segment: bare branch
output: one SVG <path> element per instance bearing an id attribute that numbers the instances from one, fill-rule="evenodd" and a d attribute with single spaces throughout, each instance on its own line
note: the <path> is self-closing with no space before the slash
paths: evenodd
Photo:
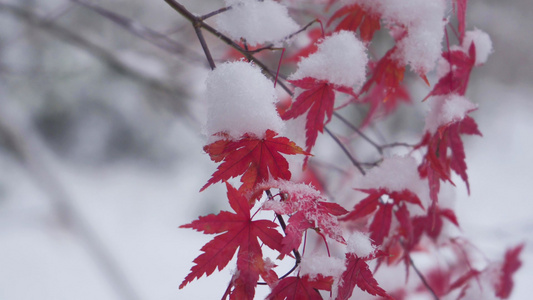
<path id="1" fill-rule="evenodd" d="M 165 93 L 172 101 L 167 104 L 173 111 L 187 118 L 192 125 L 200 123 L 192 117 L 187 108 L 181 101 L 174 101 L 187 93 L 178 86 L 163 82 L 158 78 L 152 77 L 132 67 L 108 50 L 79 35 L 74 33 L 65 27 L 42 18 L 34 13 L 14 5 L 5 4 L 0 2 L 0 12 L 6 12 L 11 14 L 33 26 L 50 34 L 55 37 L 60 39 L 87 52 L 117 72 L 150 88 Z"/>
<path id="2" fill-rule="evenodd" d="M 248 60 L 253 62 L 263 70 L 267 76 L 271 78 L 274 81 L 276 77 L 276 73 L 271 70 L 261 61 L 255 58 L 253 55 L 236 43 L 231 39 L 203 21 L 201 18 L 196 16 L 186 9 L 183 5 L 178 2 L 174 0 L 163 0 L 170 6 L 193 24 L 194 27 L 199 26 L 212 34 L 222 41 L 236 50 L 244 56 Z M 293 91 L 282 82 L 277 83 L 290 95 L 293 96 Z"/>
<path id="3" fill-rule="evenodd" d="M 75 206 L 71 197 L 62 183 L 56 176 L 57 172 L 53 167 L 58 164 L 54 156 L 44 144 L 22 111 L 16 107 L 14 102 L 9 102 L 5 99 L 0 99 L 0 132 L 9 142 L 18 159 L 26 169 L 34 181 L 48 197 L 52 208 L 59 220 L 81 240 L 87 250 L 108 280 L 120 299 L 129 300 L 139 300 L 140 298 L 121 268 L 119 263 L 84 217 Z M 0 3 L 0 9 L 4 9 L 4 5 Z"/>
<path id="4" fill-rule="evenodd" d="M 342 150 L 347 156 L 352 163 L 361 173 L 361 174 L 366 175 L 365 171 L 362 167 L 360 163 L 356 160 L 345 146 L 338 138 L 338 137 L 333 134 L 326 126 L 324 126 L 324 130 L 330 135 L 339 146 Z"/>
<path id="5" fill-rule="evenodd" d="M 187 58 L 185 61 L 189 63 L 203 63 L 204 61 L 202 57 L 197 53 L 188 49 L 188 48 L 176 41 L 169 38 L 165 35 L 157 32 L 134 20 L 129 19 L 114 12 L 105 9 L 92 3 L 89 3 L 84 0 L 70 0 L 99 14 L 109 20 L 118 25 L 132 34 L 170 53 L 177 54 Z"/>

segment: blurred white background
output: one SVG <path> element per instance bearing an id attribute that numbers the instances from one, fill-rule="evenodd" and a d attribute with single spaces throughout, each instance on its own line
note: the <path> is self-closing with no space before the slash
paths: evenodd
<path id="1" fill-rule="evenodd" d="M 0 0 L 0 300 L 117 299 L 219 299 L 227 285 L 229 270 L 195 281 L 182 290 L 178 290 L 200 248 L 210 237 L 177 227 L 196 218 L 226 208 L 223 186 L 214 186 L 202 193 L 197 193 L 216 167 L 202 151 L 205 139 L 201 134 L 203 111 L 200 95 L 207 66 L 190 25 L 163 1 L 119 0 L 94 2 L 107 10 L 98 11 L 67 0 Z M 490 33 L 495 50 L 486 65 L 474 70 L 467 96 L 481 107 L 473 114 L 484 136 L 466 138 L 466 152 L 471 188 L 471 195 L 458 183 L 457 210 L 463 231 L 490 259 L 499 259 L 507 248 L 524 241 L 523 266 L 515 275 L 516 287 L 510 299 L 528 299 L 533 272 L 533 198 L 529 190 L 533 182 L 533 147 L 532 56 L 533 2 L 528 0 L 500 1 L 489 0 L 469 2 L 468 29 L 478 28 Z M 193 11 L 203 13 L 222 7 L 222 1 L 188 0 L 180 1 Z M 224 46 L 210 38 L 215 50 Z M 266 291 L 260 287 L 257 295 L 265 295 Z"/>

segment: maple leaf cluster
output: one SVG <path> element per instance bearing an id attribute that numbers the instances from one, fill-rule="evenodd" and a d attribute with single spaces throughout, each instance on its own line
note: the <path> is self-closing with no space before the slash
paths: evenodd
<path id="1" fill-rule="evenodd" d="M 466 0 L 454 0 L 459 44 L 463 46 L 450 47 L 441 54 L 440 62 L 446 67 L 423 101 L 432 105 L 423 134 L 416 145 L 400 145 L 410 147 L 410 152 L 401 157 L 385 155 L 384 148 L 365 136 L 381 156 L 379 162 L 360 164 L 340 138 L 326 129 L 338 110 L 348 107 L 367 110 L 358 127 L 351 125 L 359 135 L 377 120 L 393 114 L 401 102 L 412 103 L 405 74 L 411 70 L 429 86 L 427 62 L 414 61 L 406 45 L 418 31 L 415 25 L 426 23 L 396 15 L 385 7 L 388 0 L 373 1 L 361 0 L 348 2 L 331 0 L 316 12 L 317 19 L 328 20 L 325 27 L 299 31 L 293 35 L 308 35 L 309 44 L 290 44 L 287 57 L 280 64 L 305 69 L 310 75 L 278 76 L 290 99 L 290 103 L 276 109 L 276 117 L 287 123 L 302 120 L 305 127 L 296 138 L 305 137 L 305 147 L 301 147 L 279 130 L 252 131 L 236 136 L 222 130 L 214 134 L 204 150 L 218 166 L 201 191 L 216 183 L 224 183 L 227 191 L 226 198 L 234 212 L 225 211 L 204 216 L 181 227 L 216 236 L 201 248 L 192 268 L 178 288 L 183 288 L 194 280 L 222 269 L 236 256 L 236 268 L 222 299 L 254 299 L 259 285 L 269 286 L 268 299 L 350 299 L 356 291 L 387 299 L 403 299 L 422 294 L 461 300 L 487 291 L 502 299 L 509 298 L 513 284 L 512 277 L 521 264 L 519 257 L 524 245 L 511 248 L 500 263 L 489 262 L 483 267 L 473 267 L 474 252 L 467 240 L 449 235 L 449 228 L 460 228 L 454 209 L 442 204 L 441 186 L 452 182 L 453 171 L 469 186 L 463 135 L 482 135 L 471 114 L 477 108 L 465 97 L 471 72 L 477 65 L 476 41 L 464 46 L 466 26 Z M 361 52 L 370 50 L 378 33 L 389 34 L 394 43 L 381 57 L 371 58 L 361 71 L 346 73 L 361 77 L 347 80 L 327 71 L 332 66 L 342 66 L 338 59 L 327 62 L 328 49 L 342 37 L 351 39 L 346 45 L 356 45 Z M 336 195 L 328 172 L 334 172 L 321 159 L 313 157 L 319 137 L 325 132 L 332 136 L 353 163 L 340 171 L 352 189 L 342 196 Z M 272 44 L 249 49 L 244 38 L 234 41 L 219 32 L 218 36 L 255 66 L 260 65 L 263 73 L 278 78 L 252 54 L 273 49 Z M 405 265 L 404 284 L 388 291 L 378 282 L 376 272 L 401 262 Z M 434 265 L 421 272 L 416 268 L 413 253 L 438 256 L 441 249 L 450 249 L 455 259 L 446 266 Z M 327 258 L 321 263 L 310 264 L 306 258 L 320 252 Z M 276 264 L 291 260 L 294 266 L 284 273 Z M 364 188 L 357 188 L 363 180 L 353 175 L 356 169 L 368 180 Z M 409 273 L 414 269 L 419 279 L 416 284 L 410 284 Z M 439 11 L 440 5 L 427 4 L 423 9 Z M 276 257 L 266 256 L 265 246 L 277 253 Z M 489 282 L 487 289 L 479 289 L 480 281 Z M 373 180 L 367 172 L 380 170 Z M 352 62 L 346 62 L 347 66 L 358 67 Z M 243 118 L 247 117 L 238 115 L 228 119 Z M 360 58 L 367 62 L 366 52 Z M 344 105 L 337 105 L 340 99 L 344 99 Z M 241 61 L 239 66 L 250 67 Z M 263 53 L 260 59 L 269 59 Z M 255 119 L 246 119 L 252 125 Z"/>

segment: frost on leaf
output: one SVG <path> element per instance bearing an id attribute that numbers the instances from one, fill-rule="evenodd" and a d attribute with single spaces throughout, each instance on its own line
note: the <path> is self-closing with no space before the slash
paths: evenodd
<path id="1" fill-rule="evenodd" d="M 292 177 L 289 168 L 289 164 L 282 154 L 294 155 L 307 153 L 287 138 L 277 136 L 277 133 L 271 130 L 267 130 L 263 138 L 260 138 L 246 133 L 242 138 L 236 141 L 229 139 L 228 135 L 220 134 L 223 138 L 204 147 L 204 151 L 209 154 L 211 159 L 215 162 L 222 162 L 207 183 L 202 187 L 201 191 L 205 189 L 212 184 L 218 182 L 242 175 L 241 180 L 242 184 L 240 191 L 252 191 L 257 185 L 272 179 L 281 179 L 288 180 Z"/>
<path id="2" fill-rule="evenodd" d="M 268 220 L 261 220 L 253 221 L 250 212 L 251 207 L 248 200 L 230 185 L 226 183 L 229 202 L 235 213 L 223 211 L 216 215 L 211 214 L 201 217 L 189 224 L 180 226 L 180 228 L 191 228 L 206 234 L 219 234 L 201 248 L 202 254 L 193 260 L 195 264 L 180 286 L 180 289 L 196 278 L 200 278 L 204 273 L 208 276 L 213 273 L 216 268 L 222 270 L 232 258 L 238 248 L 237 261 L 238 276 L 234 280 L 234 294 L 243 296 L 238 299 L 253 299 L 259 275 L 270 283 L 274 275 L 270 269 L 266 267 L 259 240 L 273 250 L 281 250 L 282 235 L 276 230 L 277 224 Z"/>
<path id="3" fill-rule="evenodd" d="M 345 243 L 337 217 L 347 213 L 343 207 L 335 203 L 329 202 L 321 196 L 319 192 L 307 185 L 280 181 L 276 183 L 271 183 L 282 191 L 287 197 L 281 201 L 271 200 L 267 201 L 262 208 L 266 209 L 270 209 L 281 215 L 291 215 L 286 230 L 286 236 L 283 241 L 283 245 L 282 254 L 286 254 L 300 246 L 303 233 L 310 228 L 315 229 L 318 233 L 322 233 L 334 240 L 340 243 Z"/>
<path id="4" fill-rule="evenodd" d="M 280 42 L 286 37 L 295 32 L 299 29 L 299 25 L 289 16 L 287 8 L 283 5 L 273 0 L 256 1 L 246 0 L 225 0 L 227 6 L 231 6 L 231 9 L 218 15 L 216 20 L 218 29 L 225 33 L 234 40 L 238 41 L 243 37 L 250 46 L 255 46 L 259 44 Z"/>

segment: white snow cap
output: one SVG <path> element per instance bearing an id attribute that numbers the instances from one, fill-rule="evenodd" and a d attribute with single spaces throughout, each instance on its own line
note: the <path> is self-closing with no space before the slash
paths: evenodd
<path id="1" fill-rule="evenodd" d="M 335 278 L 339 278 L 346 268 L 344 259 L 339 258 L 335 257 L 330 257 L 323 255 L 307 255 L 302 258 L 300 266 L 300 275 L 309 275 L 310 278 L 314 278 L 316 275 L 320 274 L 324 276 L 332 276 Z"/>
<path id="2" fill-rule="evenodd" d="M 431 104 L 431 108 L 426 118 L 425 130 L 433 134 L 437 131 L 439 127 L 454 122 L 461 121 L 466 115 L 468 113 L 476 109 L 477 105 L 469 101 L 466 97 L 455 94 L 448 95 L 441 95 L 432 97 L 428 100 Z"/>
<path id="3" fill-rule="evenodd" d="M 478 29 L 476 29 L 471 31 L 467 31 L 463 40 L 462 46 L 463 46 L 465 52 L 468 53 L 468 50 L 472 42 L 475 44 L 476 55 L 476 59 L 475 64 L 477 66 L 483 64 L 487 61 L 488 57 L 493 51 L 493 47 L 492 42 L 488 34 Z"/>
<path id="4" fill-rule="evenodd" d="M 444 36 L 445 18 L 445 1 L 441 0 L 411 0 L 407 1 L 387 0 L 385 5 L 381 6 L 384 8 L 384 17 L 390 22 L 406 26 L 408 31 L 407 36 L 400 41 L 397 46 L 398 48 L 397 59 L 402 63 L 410 65 L 413 70 L 419 74 L 425 74 L 433 69 L 437 60 L 441 56 L 442 48 L 441 44 Z"/>
<path id="5" fill-rule="evenodd" d="M 325 80 L 334 84 L 351 87 L 354 86 L 360 87 L 364 82 L 366 75 L 366 66 L 368 62 L 368 58 L 366 52 L 366 48 L 362 42 L 351 32 L 345 31 L 341 31 L 325 38 L 318 46 L 318 51 L 303 59 L 298 64 L 298 68 L 296 72 L 290 76 L 290 79 L 295 80 L 311 77 L 320 80 Z"/>
<path id="6" fill-rule="evenodd" d="M 216 22 L 218 29 L 225 33 L 234 40 L 246 39 L 247 43 L 252 46 L 256 46 L 257 44 L 272 43 L 280 41 L 289 35 L 299 30 L 299 26 L 293 19 L 289 17 L 287 8 L 283 5 L 272 0 L 256 1 L 258 0 L 225 0 L 226 6 L 233 6 L 231 9 L 216 16 Z"/>
<path id="7" fill-rule="evenodd" d="M 206 89 L 208 108 L 205 130 L 210 139 L 214 133 L 223 132 L 229 134 L 231 138 L 238 139 L 246 132 L 262 138 L 268 128 L 278 133 L 282 133 L 284 124 L 277 112 L 275 104 L 277 100 L 273 83 L 263 75 L 258 67 L 243 61 L 223 63 L 208 74 L 206 81 Z"/>
<path id="8" fill-rule="evenodd" d="M 400 63 L 404 65 L 409 64 L 413 70 L 419 74 L 425 74 L 433 69 L 438 58 L 440 57 L 442 48 L 441 45 L 444 35 L 445 15 L 446 4 L 444 0 L 347 0 L 343 1 L 348 4 L 358 4 L 368 12 L 381 15 L 383 21 L 389 25 L 393 35 L 395 34 L 394 25 L 407 28 L 408 34 L 397 45 L 398 49 L 394 58 Z"/>
<path id="9" fill-rule="evenodd" d="M 356 230 L 349 238 L 347 242 L 347 251 L 351 253 L 355 253 L 359 257 L 365 257 L 373 253 L 376 249 L 374 245 L 373 246 L 369 237 L 363 233 Z"/>
<path id="10" fill-rule="evenodd" d="M 407 156 L 403 157 L 399 156 L 394 156 L 389 158 L 385 158 L 379 166 L 373 168 L 363 177 L 357 182 L 357 188 L 366 189 L 374 189 L 383 188 L 390 192 L 400 192 L 403 190 L 407 189 L 415 193 L 421 191 L 422 187 L 425 186 L 421 180 L 417 168 L 417 162 L 413 157 Z"/>

